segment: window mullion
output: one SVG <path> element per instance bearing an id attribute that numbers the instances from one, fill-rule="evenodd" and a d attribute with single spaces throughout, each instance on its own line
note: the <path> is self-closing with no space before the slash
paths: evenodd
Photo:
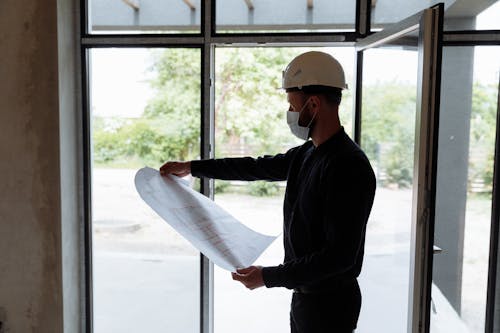
<path id="1" fill-rule="evenodd" d="M 201 139 L 200 156 L 203 160 L 214 156 L 214 106 L 214 47 L 211 42 L 212 30 L 212 1 L 208 0 L 202 1 L 202 15 L 201 19 L 203 39 L 201 66 L 201 128 L 200 127 Z M 214 282 L 213 263 L 206 257 L 200 253 L 200 333 L 212 333 L 214 325 L 213 322 L 213 312 L 214 304 L 213 300 L 214 288 Z M 203 178 L 201 181 L 201 193 L 213 199 L 213 180 Z"/>

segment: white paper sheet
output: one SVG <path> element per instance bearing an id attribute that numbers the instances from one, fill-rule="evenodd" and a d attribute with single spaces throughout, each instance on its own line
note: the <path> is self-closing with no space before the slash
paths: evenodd
<path id="1" fill-rule="evenodd" d="M 204 195 L 191 189 L 187 182 L 180 178 L 172 175 L 162 177 L 157 170 L 147 167 L 139 170 L 135 177 L 135 186 L 142 199 L 172 227 L 202 253 L 221 268 L 231 271 L 252 265 L 267 247 L 275 240 L 277 236 L 267 236 L 248 228 Z"/>

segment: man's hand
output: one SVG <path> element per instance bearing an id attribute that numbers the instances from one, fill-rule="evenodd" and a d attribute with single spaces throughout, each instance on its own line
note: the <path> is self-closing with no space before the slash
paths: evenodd
<path id="1" fill-rule="evenodd" d="M 164 176 L 170 174 L 172 174 L 177 176 L 182 177 L 189 175 L 191 172 L 191 162 L 189 161 L 187 162 L 167 162 L 161 166 L 159 170 L 161 175 Z"/>
<path id="2" fill-rule="evenodd" d="M 251 290 L 264 286 L 264 283 L 262 275 L 262 266 L 251 266 L 246 268 L 238 269 L 236 273 L 232 272 L 232 279 L 241 282 L 246 287 Z"/>

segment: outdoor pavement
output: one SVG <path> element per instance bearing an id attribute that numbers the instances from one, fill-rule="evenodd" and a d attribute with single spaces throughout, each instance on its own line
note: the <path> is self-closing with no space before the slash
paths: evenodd
<path id="1" fill-rule="evenodd" d="M 159 332 L 199 332 L 199 255 L 195 249 L 177 234 L 148 207 L 141 200 L 133 187 L 134 170 L 94 169 L 93 211 L 94 227 L 93 263 L 94 327 L 96 333 Z M 376 209 L 372 214 L 368 228 L 365 260 L 362 273 L 359 279 L 363 297 L 363 303 L 357 333 L 397 333 L 406 332 L 408 300 L 409 252 L 409 224 L 405 222 L 409 217 L 408 208 L 411 204 L 411 191 L 404 192 L 378 189 Z M 231 279 L 230 273 L 215 267 L 214 321 L 215 333 L 289 332 L 289 319 L 288 315 L 291 293 L 283 288 L 248 290 Z M 216 197 L 216 202 L 250 227 L 260 232 L 277 236 L 281 231 L 281 211 L 282 197 L 260 198 L 238 195 L 223 194 Z M 433 291 L 434 308 L 431 333 L 463 333 L 470 332 L 436 287 Z M 283 254 L 281 236 L 266 251 L 255 264 L 274 265 L 281 262 Z"/>
<path id="2" fill-rule="evenodd" d="M 199 324 L 198 257 L 181 257 L 143 256 L 127 253 L 101 253 L 94 258 L 95 279 L 94 284 L 94 328 L 96 333 L 107 332 L 198 332 Z M 215 301 L 215 333 L 242 332 L 288 332 L 288 312 L 291 292 L 281 289 L 259 289 L 251 292 L 238 285 L 224 285 L 230 280 L 217 273 L 215 278 L 222 282 L 217 283 Z M 363 297 L 363 305 L 357 332 L 369 333 L 373 332 L 396 333 L 406 332 L 407 286 L 403 282 L 408 275 L 391 269 L 396 258 L 367 256 L 364 270 L 379 272 L 368 279 L 361 277 L 360 281 Z M 434 290 L 434 307 L 432 326 L 432 333 L 464 333 L 469 332 L 448 303 L 438 290 Z"/>

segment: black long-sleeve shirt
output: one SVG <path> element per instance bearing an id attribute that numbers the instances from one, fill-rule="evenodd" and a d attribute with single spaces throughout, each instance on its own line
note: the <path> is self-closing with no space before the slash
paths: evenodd
<path id="1" fill-rule="evenodd" d="M 364 252 L 365 229 L 375 195 L 375 176 L 368 160 L 362 150 L 341 130 L 316 148 L 309 140 L 301 146 L 290 149 L 286 153 L 273 156 L 216 159 L 191 162 L 191 171 L 194 176 L 230 180 L 259 180 L 278 181 L 287 180 L 287 184 L 283 208 L 284 220 L 284 242 L 285 256 L 283 264 L 276 266 L 263 268 L 264 283 L 268 287 L 285 287 L 290 289 L 300 287 L 322 290 L 330 288 L 339 281 L 356 278 L 361 270 Z"/>

